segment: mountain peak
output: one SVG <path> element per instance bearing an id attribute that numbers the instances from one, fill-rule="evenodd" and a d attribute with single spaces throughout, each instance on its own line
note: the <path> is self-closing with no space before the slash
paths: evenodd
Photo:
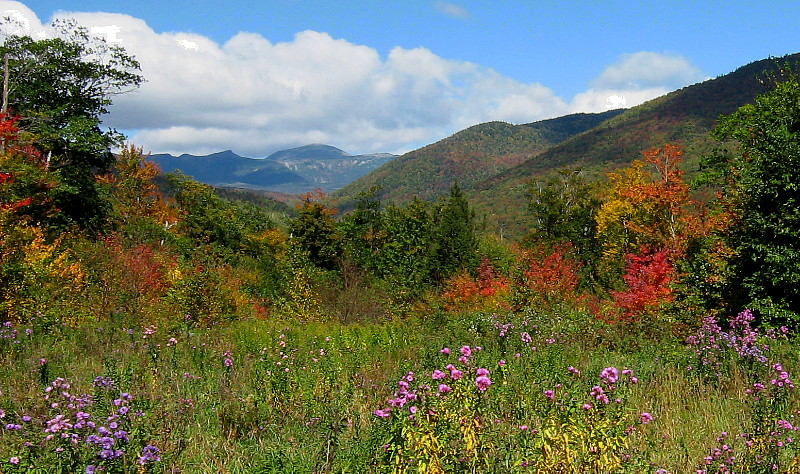
<path id="1" fill-rule="evenodd" d="M 267 159 L 278 161 L 302 159 L 339 159 L 350 155 L 346 152 L 333 146 L 321 144 L 312 144 L 286 150 L 279 151 L 267 157 Z"/>

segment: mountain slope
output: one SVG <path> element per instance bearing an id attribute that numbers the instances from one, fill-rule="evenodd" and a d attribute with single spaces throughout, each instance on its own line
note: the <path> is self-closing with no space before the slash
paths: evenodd
<path id="1" fill-rule="evenodd" d="M 425 200 L 446 194 L 454 182 L 458 181 L 463 189 L 469 189 L 478 183 L 496 174 L 520 164 L 575 134 L 587 130 L 623 111 L 619 110 L 596 114 L 577 114 L 524 125 L 514 125 L 502 122 L 492 122 L 476 125 L 426 147 L 405 154 L 335 193 L 345 208 L 357 198 L 358 194 L 375 186 L 380 186 L 379 197 L 396 202 L 406 201 L 416 196 Z"/>
<path id="2" fill-rule="evenodd" d="M 683 146 L 686 170 L 696 170 L 700 157 L 710 151 L 715 144 L 710 135 L 720 115 L 734 113 L 740 106 L 753 102 L 756 96 L 769 90 L 762 80 L 765 71 L 776 71 L 779 63 L 800 61 L 800 53 L 779 59 L 766 59 L 746 65 L 729 74 L 681 89 L 647 102 L 550 148 L 537 156 L 479 183 L 471 189 L 470 198 L 478 211 L 482 212 L 495 230 L 503 230 L 514 237 L 528 232 L 527 213 L 526 183 L 536 176 L 565 167 L 582 167 L 590 173 L 601 174 L 640 158 L 645 150 L 668 143 Z"/>

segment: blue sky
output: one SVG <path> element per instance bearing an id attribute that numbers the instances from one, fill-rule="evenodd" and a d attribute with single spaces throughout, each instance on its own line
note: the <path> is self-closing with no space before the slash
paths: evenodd
<path id="1" fill-rule="evenodd" d="M 279 149 L 315 142 L 331 144 L 352 153 L 385 151 L 402 152 L 433 142 L 473 124 L 491 120 L 524 123 L 574 112 L 597 112 L 623 104 L 631 106 L 687 85 L 724 74 L 752 61 L 800 51 L 800 1 L 725 2 L 623 1 L 612 2 L 524 1 L 326 1 L 294 0 L 210 2 L 198 1 L 35 0 L 20 3 L 0 0 L 0 11 L 17 10 L 43 28 L 55 17 L 74 17 L 89 28 L 117 27 L 114 38 L 139 58 L 148 82 L 136 93 L 118 97 L 107 124 L 126 130 L 134 143 L 154 152 L 203 153 L 229 149 L 246 156 L 264 156 Z"/>

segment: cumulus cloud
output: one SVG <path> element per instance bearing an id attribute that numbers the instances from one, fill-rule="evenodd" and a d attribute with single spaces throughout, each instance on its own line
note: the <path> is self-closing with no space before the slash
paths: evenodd
<path id="1" fill-rule="evenodd" d="M 606 109 L 634 106 L 682 87 L 708 79 L 708 77 L 687 58 L 679 55 L 650 52 L 638 52 L 631 54 L 626 54 L 605 69 L 600 76 L 592 81 L 590 89 L 574 96 L 572 106 L 573 110 L 582 111 L 600 111 Z"/>
<path id="2" fill-rule="evenodd" d="M 39 20 L 32 10 L 20 2 L 0 0 L 0 21 L 3 26 L 3 31 L 5 34 L 20 35 L 27 35 L 36 38 L 42 38 L 47 36 L 46 29 Z"/>
<path id="3" fill-rule="evenodd" d="M 492 120 L 525 123 L 579 111 L 603 111 L 624 101 L 628 107 L 697 80 L 700 73 L 684 58 L 653 53 L 629 54 L 607 68 L 592 84 L 591 89 L 567 101 L 557 96 L 553 90 L 541 84 L 520 82 L 479 64 L 445 59 L 426 48 L 405 49 L 397 46 L 383 58 L 375 49 L 316 31 L 298 32 L 291 41 L 275 43 L 257 33 L 241 32 L 221 44 L 201 35 L 184 32 L 156 32 L 142 20 L 127 15 L 107 13 L 57 12 L 53 18 L 74 18 L 80 24 L 120 44 L 140 61 L 145 82 L 139 90 L 116 97 L 105 125 L 127 132 L 131 141 L 146 151 L 201 154 L 230 149 L 245 156 L 260 157 L 278 150 L 313 143 L 327 143 L 353 153 L 402 152 L 426 145 L 471 125 Z M 0 0 L 0 12 L 15 10 L 28 22 L 28 31 L 41 31 L 43 23 L 21 3 Z M 452 5 L 441 1 L 437 8 Z"/>

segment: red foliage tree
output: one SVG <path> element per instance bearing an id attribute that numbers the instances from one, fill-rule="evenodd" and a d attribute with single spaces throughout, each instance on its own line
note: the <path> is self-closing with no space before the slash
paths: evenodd
<path id="1" fill-rule="evenodd" d="M 558 303 L 576 303 L 579 299 L 577 292 L 581 264 L 573 257 L 574 247 L 568 242 L 550 249 L 542 246 L 526 251 L 520 258 L 522 264 L 521 278 L 515 283 L 516 300 L 516 306 L 527 306 L 534 304 L 549 306 Z"/>
<path id="2" fill-rule="evenodd" d="M 644 314 L 656 310 L 673 299 L 673 294 L 670 284 L 674 277 L 674 268 L 669 259 L 669 253 L 666 249 L 652 252 L 644 246 L 638 254 L 627 254 L 627 260 L 626 273 L 623 278 L 627 286 L 627 290 L 611 292 L 615 303 L 623 311 L 625 320 L 634 320 Z"/>

